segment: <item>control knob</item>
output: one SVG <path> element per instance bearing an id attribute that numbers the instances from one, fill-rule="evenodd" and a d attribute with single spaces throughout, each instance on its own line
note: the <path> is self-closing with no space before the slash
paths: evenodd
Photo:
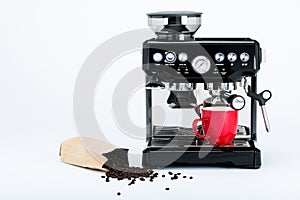
<path id="1" fill-rule="evenodd" d="M 236 53 L 234 53 L 232 52 L 228 54 L 227 57 L 230 62 L 235 62 L 237 60 L 237 56 Z"/>
<path id="2" fill-rule="evenodd" d="M 173 52 L 167 52 L 166 55 L 166 62 L 171 63 L 175 62 L 176 58 L 176 54 Z"/>
<path id="3" fill-rule="evenodd" d="M 241 53 L 240 56 L 240 60 L 243 62 L 248 62 L 250 58 L 250 55 L 248 53 L 244 52 L 245 53 Z"/>
<path id="4" fill-rule="evenodd" d="M 222 62 L 225 58 L 224 54 L 220 52 L 218 53 L 216 53 L 215 56 L 215 60 L 218 62 Z"/>
<path id="5" fill-rule="evenodd" d="M 160 53 L 155 53 L 153 56 L 153 60 L 156 62 L 160 62 L 163 58 L 162 54 Z"/>
<path id="6" fill-rule="evenodd" d="M 188 57 L 186 53 L 183 52 L 179 54 L 178 57 L 178 58 L 180 62 L 184 62 L 187 61 Z"/>

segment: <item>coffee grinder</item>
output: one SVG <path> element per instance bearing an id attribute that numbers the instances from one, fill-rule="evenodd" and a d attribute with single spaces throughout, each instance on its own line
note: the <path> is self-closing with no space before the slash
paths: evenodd
<path id="1" fill-rule="evenodd" d="M 267 132 L 270 128 L 265 107 L 265 103 L 271 98 L 271 92 L 267 90 L 257 94 L 257 76 L 262 60 L 262 51 L 258 42 L 249 38 L 193 38 L 194 33 L 201 27 L 201 12 L 158 12 L 148 14 L 148 23 L 150 27 L 156 34 L 156 38 L 145 41 L 143 45 L 143 69 L 146 75 L 146 99 L 147 147 L 143 152 L 143 166 L 150 168 L 160 168 L 172 165 L 207 165 L 226 166 L 255 169 L 261 167 L 261 156 L 260 151 L 255 145 L 257 137 L 256 129 L 257 119 L 257 101 L 261 109 Z M 227 144 L 222 145 L 212 144 L 205 139 L 195 136 L 192 127 L 193 120 L 201 116 L 201 106 L 227 106 L 239 112 L 238 124 L 234 140 Z M 196 128 L 200 135 L 203 131 L 201 123 Z"/>

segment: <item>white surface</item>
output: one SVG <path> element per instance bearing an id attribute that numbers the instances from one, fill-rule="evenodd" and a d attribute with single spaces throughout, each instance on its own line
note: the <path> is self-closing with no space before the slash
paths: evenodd
<path id="1" fill-rule="evenodd" d="M 299 66 L 298 62 L 300 33 L 297 22 L 300 17 L 299 10 L 300 2 L 295 0 L 277 1 L 240 1 L 236 0 L 218 1 L 162 1 L 154 0 L 141 2 L 137 1 L 63 1 L 54 0 L 50 1 L 12 1 L 0 1 L 0 89 L 1 93 L 0 118 L 1 122 L 0 129 L 1 138 L 0 143 L 1 160 L 0 173 L 0 199 L 117 199 L 180 199 L 185 198 L 208 199 L 299 199 L 299 152 L 299 108 L 298 103 L 299 99 Z M 259 147 L 263 150 L 263 167 L 258 170 L 250 170 L 211 168 L 199 168 L 177 169 L 181 172 L 196 177 L 191 181 L 172 181 L 157 180 L 157 184 L 143 183 L 128 187 L 125 182 L 112 182 L 105 185 L 100 177 L 101 173 L 66 165 L 60 162 L 58 156 L 59 144 L 63 140 L 76 135 L 72 112 L 72 93 L 77 74 L 86 57 L 100 44 L 112 36 L 128 30 L 147 27 L 146 13 L 161 10 L 191 10 L 204 12 L 202 26 L 195 36 L 202 37 L 249 37 L 257 39 L 267 51 L 267 63 L 263 64 L 259 76 L 259 90 L 270 89 L 274 94 L 268 105 L 267 104 L 273 133 L 265 133 L 260 112 L 258 118 Z M 118 191 L 123 192 L 120 197 L 115 196 Z M 165 191 L 163 187 L 171 187 L 170 191 Z"/>

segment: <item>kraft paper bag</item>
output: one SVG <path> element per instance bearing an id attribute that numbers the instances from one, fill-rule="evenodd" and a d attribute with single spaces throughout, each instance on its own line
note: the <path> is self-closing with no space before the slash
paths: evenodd
<path id="1" fill-rule="evenodd" d="M 62 161 L 69 164 L 86 168 L 104 171 L 109 171 L 103 166 L 108 159 L 104 156 L 102 154 L 108 153 L 113 151 L 118 148 L 115 146 L 96 139 L 83 137 L 75 137 L 66 140 L 62 142 L 60 146 L 60 150 L 59 154 Z"/>

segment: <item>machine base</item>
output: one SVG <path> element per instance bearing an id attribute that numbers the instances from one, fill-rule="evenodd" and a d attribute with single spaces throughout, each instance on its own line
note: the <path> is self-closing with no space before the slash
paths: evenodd
<path id="1" fill-rule="evenodd" d="M 194 165 L 201 166 L 213 166 L 232 167 L 245 168 L 258 169 L 261 165 L 261 157 L 260 150 L 255 147 L 254 141 L 247 139 L 235 139 L 232 144 L 221 146 L 215 146 L 208 144 L 205 140 L 194 137 L 194 135 L 174 135 L 172 136 L 164 134 L 151 138 L 147 147 L 143 152 L 143 165 L 144 167 L 153 169 L 162 168 L 169 166 L 190 166 Z"/>

